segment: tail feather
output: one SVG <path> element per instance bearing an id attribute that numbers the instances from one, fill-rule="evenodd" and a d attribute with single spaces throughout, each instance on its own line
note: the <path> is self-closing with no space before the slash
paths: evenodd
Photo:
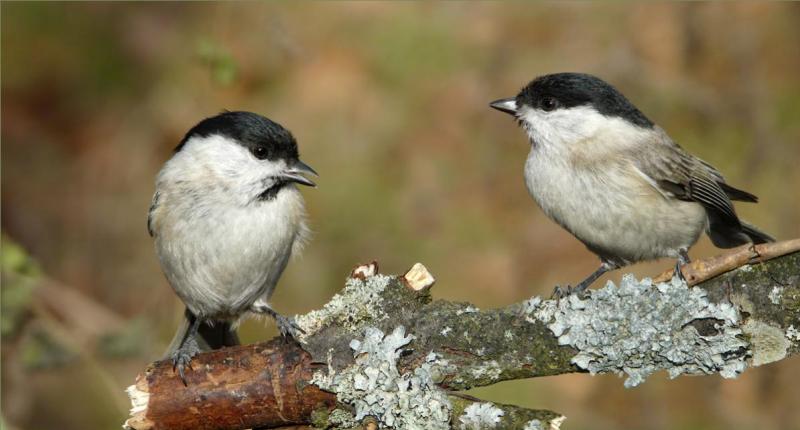
<path id="1" fill-rule="evenodd" d="M 731 200 L 740 201 L 751 202 L 755 203 L 758 202 L 758 197 L 752 194 L 742 190 L 738 189 L 727 184 L 723 182 L 718 182 L 718 183 L 722 189 Z"/>
<path id="2" fill-rule="evenodd" d="M 758 244 L 762 243 L 775 242 L 775 238 L 766 233 L 761 231 L 754 226 L 746 222 L 742 221 L 742 231 L 750 238 L 753 243 Z"/>
<path id="3" fill-rule="evenodd" d="M 776 241 L 775 239 L 748 223 L 732 218 L 723 216 L 714 211 L 707 210 L 709 222 L 707 229 L 707 233 L 714 245 L 720 248 L 731 248 L 749 243 L 753 243 L 757 244 Z"/>
<path id="4" fill-rule="evenodd" d="M 198 338 L 196 339 L 199 347 L 205 351 L 219 349 L 223 347 L 239 345 L 240 343 L 238 336 L 231 323 L 223 321 L 219 321 L 212 324 L 203 321 L 198 330 Z M 190 326 L 188 315 L 189 310 L 187 309 L 176 332 L 167 349 L 165 356 L 170 357 L 172 353 L 180 347 L 187 337 Z"/>

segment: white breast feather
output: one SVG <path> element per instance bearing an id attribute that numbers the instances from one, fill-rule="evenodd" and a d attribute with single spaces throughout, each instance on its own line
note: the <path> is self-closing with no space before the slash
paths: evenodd
<path id="1" fill-rule="evenodd" d="M 706 223 L 705 212 L 699 204 L 675 200 L 661 192 L 652 180 L 637 169 L 628 157 L 627 145 L 640 143 L 646 136 L 646 131 L 617 118 L 607 118 L 587 106 L 553 112 L 554 117 L 546 117 L 547 113 L 530 109 L 523 113 L 526 129 L 533 144 L 525 168 L 526 184 L 530 193 L 546 215 L 561 225 L 603 258 L 627 263 L 664 257 L 676 257 L 680 248 L 687 248 L 696 242 Z"/>
<path id="2" fill-rule="evenodd" d="M 190 310 L 201 316 L 220 318 L 235 317 L 249 308 L 255 300 L 270 295 L 293 252 L 308 234 L 302 196 L 294 185 L 288 185 L 271 200 L 259 201 L 254 198 L 264 189 L 258 180 L 266 175 L 249 164 L 255 161 L 239 144 L 201 140 L 188 145 L 167 163 L 158 178 L 159 204 L 153 214 L 156 249 L 167 279 Z M 219 157 L 224 163 L 207 163 L 210 152 L 210 158 Z"/>

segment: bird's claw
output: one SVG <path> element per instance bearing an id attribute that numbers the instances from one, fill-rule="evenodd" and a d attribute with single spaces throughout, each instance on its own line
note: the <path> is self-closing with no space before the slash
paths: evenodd
<path id="1" fill-rule="evenodd" d="M 586 288 L 574 287 L 570 285 L 563 287 L 557 285 L 554 289 L 550 299 L 560 300 L 569 296 L 574 295 L 581 299 L 585 299 L 588 297 L 589 293 Z"/>
<path id="2" fill-rule="evenodd" d="M 261 305 L 257 307 L 257 311 L 272 317 L 275 321 L 281 335 L 286 342 L 289 338 L 296 339 L 299 334 L 305 334 L 305 331 L 299 327 L 293 318 L 284 316 L 280 314 L 270 307 L 266 305 Z"/>
<path id="3" fill-rule="evenodd" d="M 568 285 L 563 288 L 559 285 L 556 285 L 554 288 L 550 298 L 552 299 L 559 300 L 572 294 L 573 290 L 572 286 Z"/>
<path id="4" fill-rule="evenodd" d="M 192 370 L 191 362 L 193 357 L 200 352 L 199 346 L 194 338 L 190 337 L 176 350 L 172 353 L 171 358 L 173 365 L 173 371 L 177 371 L 185 387 L 188 385 L 185 376 L 185 371 L 186 367 Z"/>
<path id="5" fill-rule="evenodd" d="M 296 339 L 298 336 L 298 334 L 305 334 L 305 331 L 301 328 L 297 324 L 294 319 L 290 317 L 286 317 L 282 315 L 275 313 L 274 318 L 280 333 L 283 338 L 288 341 L 289 338 Z"/>
<path id="6" fill-rule="evenodd" d="M 687 281 L 683 274 L 681 270 L 682 266 L 680 261 L 677 261 L 674 270 L 674 277 L 676 277 L 683 283 L 687 283 Z"/>

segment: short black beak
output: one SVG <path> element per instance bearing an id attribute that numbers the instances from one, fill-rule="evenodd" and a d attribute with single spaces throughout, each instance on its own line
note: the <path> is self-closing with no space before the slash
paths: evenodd
<path id="1" fill-rule="evenodd" d="M 295 163 L 282 173 L 281 177 L 285 180 L 307 186 L 316 187 L 316 183 L 302 175 L 308 175 L 319 176 L 313 168 L 298 159 Z"/>
<path id="2" fill-rule="evenodd" d="M 515 98 L 505 98 L 503 99 L 495 100 L 488 105 L 493 108 L 511 115 L 516 115 L 517 111 L 517 104 Z"/>

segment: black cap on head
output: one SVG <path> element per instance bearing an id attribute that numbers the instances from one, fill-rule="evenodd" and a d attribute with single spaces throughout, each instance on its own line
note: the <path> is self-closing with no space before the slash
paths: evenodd
<path id="1" fill-rule="evenodd" d="M 178 146 L 175 148 L 175 152 L 180 151 L 188 140 L 193 137 L 204 137 L 216 134 L 231 138 L 252 152 L 258 148 L 267 160 L 297 160 L 299 156 L 296 141 L 290 132 L 279 124 L 265 117 L 254 113 L 242 111 L 230 112 L 226 111 L 218 115 L 206 118 L 189 130 Z"/>
<path id="2" fill-rule="evenodd" d="M 558 73 L 543 76 L 536 78 L 520 91 L 516 98 L 517 106 L 527 105 L 534 108 L 548 110 L 581 106 L 592 106 L 603 115 L 622 118 L 641 127 L 651 128 L 655 125 L 616 89 L 601 79 L 592 75 L 579 73 Z"/>

